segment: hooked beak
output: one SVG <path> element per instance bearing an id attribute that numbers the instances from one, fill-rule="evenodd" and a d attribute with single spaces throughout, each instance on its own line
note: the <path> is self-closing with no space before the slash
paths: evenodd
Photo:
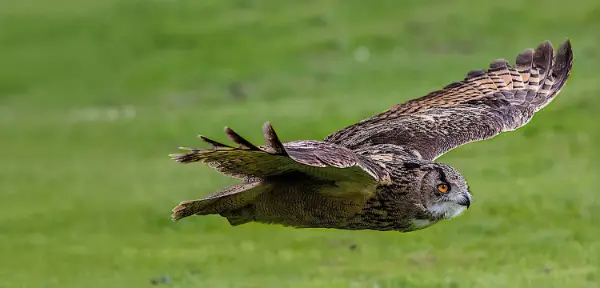
<path id="1" fill-rule="evenodd" d="M 466 206 L 467 210 L 470 206 L 471 202 L 471 196 L 467 194 L 465 194 L 461 196 L 461 197 L 457 202 L 457 204 L 464 206 Z"/>

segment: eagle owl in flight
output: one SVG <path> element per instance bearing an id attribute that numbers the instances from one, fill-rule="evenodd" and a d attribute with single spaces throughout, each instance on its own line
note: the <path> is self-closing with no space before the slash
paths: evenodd
<path id="1" fill-rule="evenodd" d="M 384 112 L 333 133 L 321 141 L 309 140 L 282 142 L 268 122 L 262 127 L 266 144 L 259 146 L 251 143 L 229 128 L 225 128 L 225 133 L 237 146 L 231 146 L 200 136 L 201 140 L 211 145 L 208 149 L 182 147 L 185 153 L 169 155 L 179 163 L 203 162 L 224 174 L 244 181 L 202 199 L 182 202 L 173 209 L 173 221 L 187 216 L 217 214 L 226 218 L 233 227 L 253 221 L 303 228 L 330 228 L 356 230 L 367 229 L 384 231 L 391 230 L 406 232 L 426 228 L 442 220 L 456 217 L 469 208 L 472 198 L 469 187 L 463 176 L 454 168 L 434 160 L 446 152 L 464 144 L 491 138 L 503 132 L 517 129 L 528 123 L 535 113 L 550 103 L 557 95 L 568 79 L 572 68 L 573 56 L 570 42 L 566 39 L 555 54 L 551 43 L 547 41 L 518 55 L 513 66 L 503 59 L 493 61 L 487 70 L 473 70 L 461 81 L 450 84 L 425 96 L 399 104 Z"/>

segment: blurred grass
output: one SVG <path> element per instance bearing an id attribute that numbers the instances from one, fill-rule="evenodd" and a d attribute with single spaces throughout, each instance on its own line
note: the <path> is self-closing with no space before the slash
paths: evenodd
<path id="1" fill-rule="evenodd" d="M 600 5 L 593 1 L 402 1 L 246 1 L 203 0 L 57 1 L 0 1 L 0 157 L 0 287 L 148 287 L 154 284 L 182 287 L 592 287 L 600 283 L 600 219 L 598 190 L 600 127 L 597 67 L 600 63 L 597 30 L 600 26 Z M 198 198 L 234 182 L 201 165 L 179 166 L 165 157 L 180 145 L 195 145 L 198 132 L 223 140 L 222 127 L 228 125 L 258 142 L 262 122 L 271 121 L 283 139 L 320 139 L 329 133 L 399 103 L 461 79 L 470 69 L 483 68 L 497 57 L 512 59 L 520 51 L 548 39 L 556 43 L 570 37 L 575 51 L 574 73 L 558 99 L 537 115 L 528 126 L 488 141 L 462 147 L 439 159 L 457 168 L 467 177 L 477 200 L 465 215 L 418 232 L 405 234 L 364 231 L 304 230 L 254 224 L 232 228 L 220 217 L 204 217 L 173 223 L 169 220 L 170 209 L 181 200 Z"/>

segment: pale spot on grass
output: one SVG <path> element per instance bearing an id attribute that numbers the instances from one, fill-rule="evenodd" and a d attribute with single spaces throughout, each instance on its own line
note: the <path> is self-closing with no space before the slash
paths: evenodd
<path id="1" fill-rule="evenodd" d="M 354 59 L 359 62 L 365 62 L 369 60 L 371 56 L 370 50 L 367 47 L 363 46 L 358 46 L 360 47 L 356 48 L 353 55 L 354 55 Z"/>

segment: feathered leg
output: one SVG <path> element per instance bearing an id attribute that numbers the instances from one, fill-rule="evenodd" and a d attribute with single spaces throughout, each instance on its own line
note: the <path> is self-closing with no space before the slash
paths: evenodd
<path id="1" fill-rule="evenodd" d="M 239 209 L 251 203 L 254 198 L 264 191 L 264 186 L 262 182 L 253 182 L 251 183 L 243 183 L 234 185 L 226 189 L 217 192 L 203 199 L 183 201 L 173 209 L 172 219 L 176 221 L 189 216 L 196 215 L 220 214 Z"/>

